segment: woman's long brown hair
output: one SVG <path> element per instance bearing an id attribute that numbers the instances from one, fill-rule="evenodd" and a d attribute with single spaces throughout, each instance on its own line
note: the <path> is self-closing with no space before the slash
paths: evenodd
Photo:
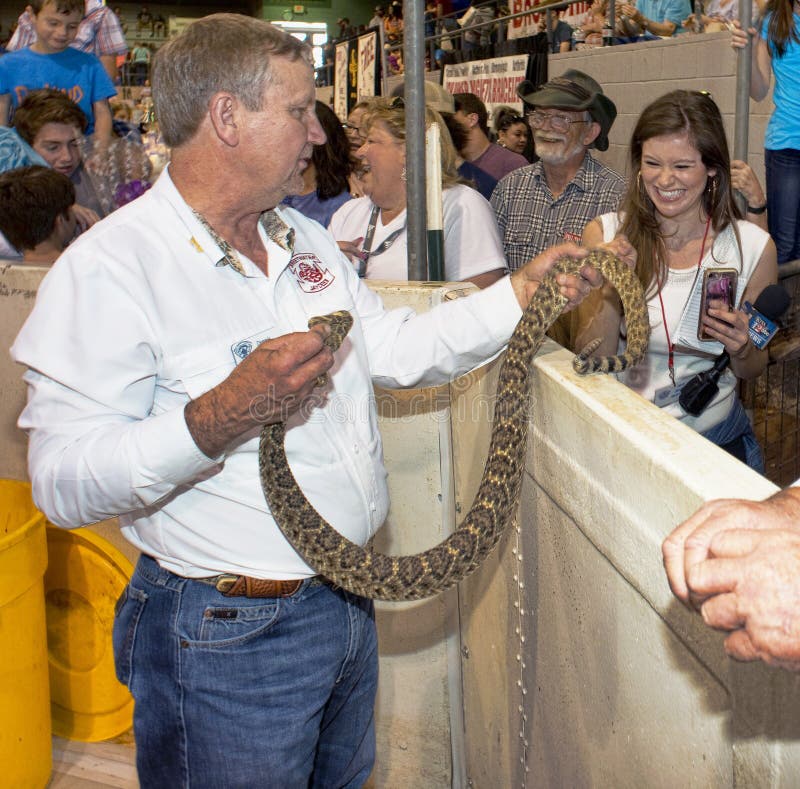
<path id="1" fill-rule="evenodd" d="M 648 196 L 639 176 L 644 142 L 655 137 L 686 132 L 691 143 L 699 150 L 704 167 L 716 170 L 716 175 L 709 179 L 703 198 L 703 208 L 717 235 L 732 222 L 739 243 L 739 234 L 734 221 L 743 217 L 733 198 L 729 153 L 724 126 L 718 107 L 708 93 L 695 91 L 677 90 L 666 94 L 648 105 L 641 114 L 632 135 L 629 156 L 629 185 L 621 207 L 623 220 L 621 229 L 638 253 L 636 268 L 637 275 L 648 294 L 654 293 L 658 283 L 665 283 L 667 274 L 667 248 L 659 227 L 654 205 Z"/>
<path id="2" fill-rule="evenodd" d="M 771 44 L 770 50 L 774 50 L 774 55 L 780 58 L 785 55 L 790 39 L 800 44 L 800 38 L 794 22 L 794 0 L 769 0 L 766 7 L 765 15 L 770 15 L 767 27 L 768 44 Z"/>

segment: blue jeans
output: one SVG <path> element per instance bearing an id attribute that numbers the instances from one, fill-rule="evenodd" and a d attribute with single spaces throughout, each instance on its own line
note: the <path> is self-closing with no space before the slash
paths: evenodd
<path id="1" fill-rule="evenodd" d="M 779 264 L 800 258 L 800 150 L 785 149 L 781 150 L 765 150 L 765 169 L 767 193 L 769 231 L 777 247 L 777 260 Z"/>
<path id="2" fill-rule="evenodd" d="M 749 418 L 737 395 L 728 414 L 724 420 L 702 434 L 705 438 L 724 449 L 742 462 L 746 464 L 754 470 L 763 475 L 765 470 L 763 453 L 757 439 Z"/>
<path id="3" fill-rule="evenodd" d="M 153 559 L 143 556 L 117 606 L 113 637 L 117 674 L 135 698 L 134 728 L 141 788 L 185 787 L 236 788 L 362 787 L 372 770 L 375 748 L 373 713 L 378 671 L 377 642 L 372 601 L 308 579 L 291 597 L 274 599 L 226 598 L 211 585 L 182 578 L 160 567 Z"/>

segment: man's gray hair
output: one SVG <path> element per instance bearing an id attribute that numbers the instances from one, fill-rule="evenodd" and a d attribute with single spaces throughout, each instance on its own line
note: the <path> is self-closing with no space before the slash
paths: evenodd
<path id="1" fill-rule="evenodd" d="M 179 36 L 159 48 L 153 64 L 152 85 L 156 117 L 166 145 L 176 147 L 190 140 L 198 130 L 209 109 L 209 101 L 216 92 L 228 91 L 239 98 L 247 109 L 254 112 L 261 109 L 263 93 L 272 78 L 271 57 L 283 57 L 293 60 L 303 59 L 313 65 L 310 46 L 267 22 L 236 14 L 213 14 L 193 22 Z"/>

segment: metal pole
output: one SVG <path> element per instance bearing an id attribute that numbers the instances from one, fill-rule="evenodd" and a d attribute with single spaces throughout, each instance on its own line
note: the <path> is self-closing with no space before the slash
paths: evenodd
<path id="1" fill-rule="evenodd" d="M 737 58 L 736 92 L 733 157 L 747 162 L 749 141 L 749 111 L 751 76 L 752 52 L 752 39 L 745 48 L 739 50 Z M 752 0 L 739 0 L 739 19 L 745 31 L 751 26 L 752 10 Z M 736 197 L 737 203 L 742 210 L 746 212 L 746 200 L 742 194 L 737 192 Z"/>
<path id="2" fill-rule="evenodd" d="M 545 12 L 545 29 L 548 46 L 548 51 L 552 51 L 552 49 L 554 34 L 553 13 L 552 9 L 548 7 Z"/>
<path id="3" fill-rule="evenodd" d="M 405 68 L 404 91 L 406 127 L 407 218 L 408 258 L 408 279 L 412 281 L 428 280 L 426 249 L 427 251 L 425 166 L 424 63 L 424 4 L 416 0 L 404 0 L 403 6 L 404 24 L 403 56 Z"/>
<path id="4" fill-rule="evenodd" d="M 614 45 L 614 37 L 616 26 L 616 4 L 615 0 L 609 0 L 608 7 L 608 25 L 612 31 L 612 35 L 611 44 Z"/>

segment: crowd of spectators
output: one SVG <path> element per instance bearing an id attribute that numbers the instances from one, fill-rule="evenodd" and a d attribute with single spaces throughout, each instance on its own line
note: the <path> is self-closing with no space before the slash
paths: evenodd
<path id="1" fill-rule="evenodd" d="M 47 221 L 41 228 L 28 227 L 23 235 L 12 225 L 25 215 L 38 222 L 45 215 L 35 211 L 5 211 L 0 251 L 3 257 L 43 263 L 63 239 L 65 229 L 78 236 L 101 218 L 149 188 L 153 168 L 141 134 L 153 123 L 147 112 L 149 86 L 140 87 L 142 107 L 118 98 L 116 60 L 128 52 L 119 15 L 97 0 L 33 0 L 20 16 L 6 53 L 0 59 L 0 171 L 3 175 L 3 199 L 36 199 L 51 187 L 53 202 L 47 205 L 58 230 L 55 237 Z M 41 173 L 38 168 L 48 168 L 69 180 L 73 204 L 67 214 L 60 208 L 64 200 L 63 181 Z M 133 61 L 143 65 L 140 81 L 146 82 L 150 48 L 137 45 L 132 54 Z M 42 232 L 46 250 L 38 248 Z M 37 250 L 32 250 L 31 239 L 35 239 Z"/>
<path id="2" fill-rule="evenodd" d="M 608 0 L 594 0 L 589 9 L 579 16 L 567 16 L 567 9 L 539 15 L 537 32 L 547 38 L 547 48 L 550 53 L 563 53 L 577 48 L 630 43 L 667 38 L 686 33 L 715 32 L 732 28 L 738 17 L 738 4 L 733 0 L 708 0 L 700 4 L 701 14 L 696 20 L 692 0 L 636 0 L 615 3 L 615 23 L 610 25 Z M 502 29 L 510 12 L 508 4 L 490 0 L 427 0 L 425 7 L 425 38 L 434 54 L 434 61 L 441 66 L 452 61 L 456 52 L 459 60 L 473 60 L 492 56 L 492 45 L 507 39 L 507 31 Z M 402 73 L 402 5 L 398 2 L 375 6 L 373 15 L 366 24 L 352 25 L 347 18 L 336 20 L 340 31 L 334 41 L 362 34 L 372 27 L 379 30 L 381 48 L 385 50 L 391 74 Z M 767 11 L 767 0 L 754 0 L 752 23 Z"/>

